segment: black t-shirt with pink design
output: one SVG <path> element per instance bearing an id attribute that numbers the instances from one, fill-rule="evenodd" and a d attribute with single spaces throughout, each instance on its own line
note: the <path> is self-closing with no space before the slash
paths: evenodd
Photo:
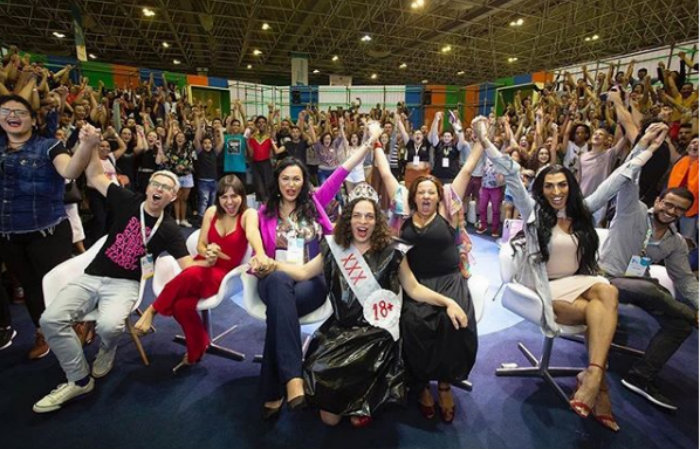
<path id="1" fill-rule="evenodd" d="M 141 233 L 140 216 L 140 206 L 144 199 L 142 195 L 112 184 L 108 187 L 107 202 L 114 215 L 113 223 L 109 231 L 108 238 L 96 257 L 87 268 L 85 272 L 90 275 L 124 279 L 141 280 L 141 258 L 146 254 Z M 165 215 L 163 220 L 152 239 L 148 242 L 148 252 L 156 258 L 161 252 L 166 251 L 176 259 L 188 255 L 185 242 L 176 224 L 170 216 Z M 146 227 L 146 235 L 149 236 L 157 221 L 157 217 L 153 217 L 144 211 L 144 216 Z"/>

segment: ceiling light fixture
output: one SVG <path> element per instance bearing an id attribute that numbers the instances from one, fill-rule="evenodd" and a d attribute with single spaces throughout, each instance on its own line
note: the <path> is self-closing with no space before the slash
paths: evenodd
<path id="1" fill-rule="evenodd" d="M 425 5 L 424 0 L 416 0 L 411 3 L 411 8 L 414 9 L 420 8 L 424 6 Z"/>
<path id="2" fill-rule="evenodd" d="M 371 75 L 371 79 L 377 79 L 378 75 L 376 73 L 372 73 Z"/>
<path id="3" fill-rule="evenodd" d="M 262 51 L 258 49 L 254 49 L 253 51 L 253 55 L 258 56 L 262 54 Z"/>
<path id="4" fill-rule="evenodd" d="M 55 37 L 60 38 L 64 38 L 65 36 L 65 34 L 58 32 L 54 32 L 52 33 Z"/>
<path id="5" fill-rule="evenodd" d="M 173 64 L 177 65 L 181 64 L 181 61 L 177 59 L 173 59 Z"/>
<path id="6" fill-rule="evenodd" d="M 164 41 L 163 40 L 162 45 L 165 48 L 169 48 L 170 46 L 168 42 Z"/>
<path id="7" fill-rule="evenodd" d="M 509 63 L 515 62 L 519 59 L 516 57 L 509 57 L 508 60 Z"/>
<path id="8" fill-rule="evenodd" d="M 250 64 L 249 64 L 245 67 L 248 69 L 252 69 L 252 65 Z"/>
<path id="9" fill-rule="evenodd" d="M 265 30 L 266 31 L 270 29 L 271 28 L 269 24 L 267 23 L 263 23 L 262 26 L 262 30 Z"/>
<path id="10" fill-rule="evenodd" d="M 399 69 L 404 69 L 408 66 L 407 65 L 406 63 L 402 63 L 399 65 Z"/>
<path id="11" fill-rule="evenodd" d="M 424 79 L 420 82 L 423 84 L 427 84 L 428 82 L 428 80 L 426 79 Z"/>
<path id="12" fill-rule="evenodd" d="M 465 74 L 465 72 L 461 70 L 457 72 L 457 76 L 458 75 L 460 76 Z"/>
<path id="13" fill-rule="evenodd" d="M 335 54 L 332 58 L 332 61 L 338 61 L 339 57 L 336 55 Z"/>
<path id="14" fill-rule="evenodd" d="M 511 21 L 509 25 L 512 27 L 518 26 L 522 26 L 524 24 L 524 20 L 521 18 L 518 19 L 514 21 Z"/>
<path id="15" fill-rule="evenodd" d="M 367 34 L 365 34 L 361 39 L 361 41 L 366 42 L 368 42 L 372 40 L 371 36 L 370 36 Z"/>
<path id="16" fill-rule="evenodd" d="M 319 74 L 320 72 L 320 70 L 316 69 L 315 69 L 311 72 L 314 74 Z"/>
<path id="17" fill-rule="evenodd" d="M 142 10 L 144 16 L 148 17 L 152 17 L 155 16 L 155 12 L 151 9 L 146 7 L 145 6 Z"/>
<path id="18" fill-rule="evenodd" d="M 88 55 L 90 59 L 97 59 L 97 56 L 95 54 L 91 53 L 88 54 L 90 55 Z"/>
<path id="19" fill-rule="evenodd" d="M 453 48 L 449 45 L 444 45 L 441 50 L 443 53 L 447 53 L 451 51 L 452 49 Z"/>

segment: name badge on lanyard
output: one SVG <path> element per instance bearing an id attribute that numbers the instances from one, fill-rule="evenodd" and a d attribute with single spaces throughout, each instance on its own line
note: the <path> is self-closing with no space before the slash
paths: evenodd
<path id="1" fill-rule="evenodd" d="M 413 164 L 416 168 L 419 165 L 420 161 L 420 159 L 418 155 L 416 154 L 413 158 Z"/>
<path id="2" fill-rule="evenodd" d="M 298 237 L 295 231 L 290 231 L 287 235 L 287 243 L 286 262 L 291 264 L 300 265 L 304 264 L 304 238 Z"/>
<path id="3" fill-rule="evenodd" d="M 646 256 L 646 250 L 652 234 L 652 227 L 647 216 L 648 226 L 642 249 L 639 255 L 633 255 L 629 263 L 625 272 L 625 276 L 642 277 L 646 277 L 648 276 L 651 263 L 651 258 Z"/>
<path id="4" fill-rule="evenodd" d="M 447 157 L 443 157 L 442 160 L 442 167 L 445 168 L 449 168 L 450 164 L 449 162 L 449 158 Z"/>
<path id="5" fill-rule="evenodd" d="M 153 255 L 148 252 L 147 246 L 150 241 L 157 231 L 163 220 L 164 216 L 163 210 L 157 220 L 149 235 L 146 237 L 146 227 L 144 213 L 144 208 L 145 202 L 140 204 L 140 229 L 145 252 L 145 255 L 140 259 L 141 273 L 141 279 L 144 280 L 151 278 L 154 274 L 154 264 Z"/>
<path id="6" fill-rule="evenodd" d="M 646 277 L 649 269 L 651 265 L 651 258 L 643 256 L 634 255 L 631 259 L 625 272 L 625 276 L 642 277 Z"/>

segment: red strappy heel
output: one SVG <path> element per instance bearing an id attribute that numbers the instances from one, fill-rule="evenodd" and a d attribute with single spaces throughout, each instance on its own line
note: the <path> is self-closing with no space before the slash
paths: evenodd
<path id="1" fill-rule="evenodd" d="M 576 393 L 579 389 L 582 383 L 577 379 L 577 386 L 573 396 L 569 403 L 573 411 L 578 415 L 583 418 L 587 418 L 591 414 L 592 410 L 592 406 L 582 401 L 576 400 L 574 398 Z M 593 363 L 589 363 L 588 367 L 596 367 L 600 369 L 605 373 L 605 369 L 603 366 Z"/>
<path id="2" fill-rule="evenodd" d="M 621 428 L 612 414 L 595 414 L 595 405 L 591 413 L 594 419 L 603 426 L 614 432 L 618 432 Z M 608 393 L 608 387 L 604 388 L 601 388 L 599 392 L 602 393 Z"/>

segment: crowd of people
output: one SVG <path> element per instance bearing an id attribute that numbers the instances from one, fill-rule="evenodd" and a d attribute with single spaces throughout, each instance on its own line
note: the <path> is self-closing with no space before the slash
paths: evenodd
<path id="1" fill-rule="evenodd" d="M 471 245 L 465 207 L 474 200 L 478 213 L 473 232 L 501 237 L 503 220 L 521 217 L 528 253 L 539 255 L 535 262 L 520 266 L 520 279 L 533 279 L 532 288 L 553 307 L 553 315 L 542 317 L 547 329 L 555 333 L 559 324 L 586 324 L 589 364 L 578 376 L 570 407 L 581 417 L 592 416 L 609 430 L 619 431 L 605 377 L 609 349 L 616 330 L 619 301 L 634 303 L 649 313 L 660 325 L 641 358 L 623 378 L 624 385 L 661 408 L 676 409 L 657 384 L 659 371 L 697 325 L 698 155 L 698 92 L 687 76 L 698 65 L 681 52 L 678 72 L 659 64 L 657 80 L 641 69 L 633 78 L 634 62 L 617 74 L 613 66 L 592 76 L 584 66 L 580 80 L 565 72 L 527 96 L 519 90 L 499 118 L 494 113 L 465 124 L 458 111 L 437 112 L 431 122 L 414 128 L 405 103 L 391 111 L 378 106 L 363 114 L 359 102 L 322 111 L 310 105 L 295 118 L 281 116 L 272 103 L 267 116 L 249 117 L 238 99 L 228 112 L 189 98 L 165 80 L 157 84 L 152 77 L 136 86 L 108 90 L 85 79 L 71 83 L 71 65 L 54 73 L 12 49 L 3 61 L 0 79 L 0 260 L 19 285 L 36 330 L 31 360 L 54 353 L 68 380 L 34 404 L 35 413 L 56 411 L 71 399 L 88 393 L 114 366 L 117 339 L 138 295 L 139 283 L 153 274 L 154 258 L 166 250 L 185 270 L 170 282 L 137 322 L 136 329 L 147 333 L 156 315 L 173 316 L 186 332 L 187 351 L 180 365 L 198 364 L 211 340 L 196 311 L 198 299 L 215 293 L 227 272 L 241 264 L 249 245 L 255 254 L 248 263 L 268 312 L 261 375 L 263 419 L 277 418 L 286 399 L 289 409 L 317 406 L 324 424 L 335 425 L 346 415 L 356 427 L 366 426 L 381 406 L 405 402 L 407 389 L 416 391 L 422 416 L 451 423 L 457 411 L 449 385 L 466 378 L 477 358 L 477 327 L 469 288 Z M 106 234 L 108 238 L 83 275 L 70 282 L 46 308 L 40 280 L 53 268 Z M 299 318 L 321 306 L 329 298 L 335 312 L 314 335 L 305 357 L 302 353 Z M 6 292 L 0 288 L 0 350 L 12 345 L 15 336 Z M 677 299 L 648 274 L 650 263 L 663 263 L 677 290 Z M 189 256 L 182 235 L 194 224 L 201 227 L 196 257 Z M 80 345 L 92 339 L 91 332 L 99 335 L 100 347 L 91 369 Z M 97 324 L 76 323 L 76 318 L 97 307 Z M 609 227 L 610 237 L 600 246 L 596 227 Z M 250 207 L 248 193 L 254 193 L 257 209 Z M 437 396 L 432 395 L 430 382 L 437 382 Z"/>

